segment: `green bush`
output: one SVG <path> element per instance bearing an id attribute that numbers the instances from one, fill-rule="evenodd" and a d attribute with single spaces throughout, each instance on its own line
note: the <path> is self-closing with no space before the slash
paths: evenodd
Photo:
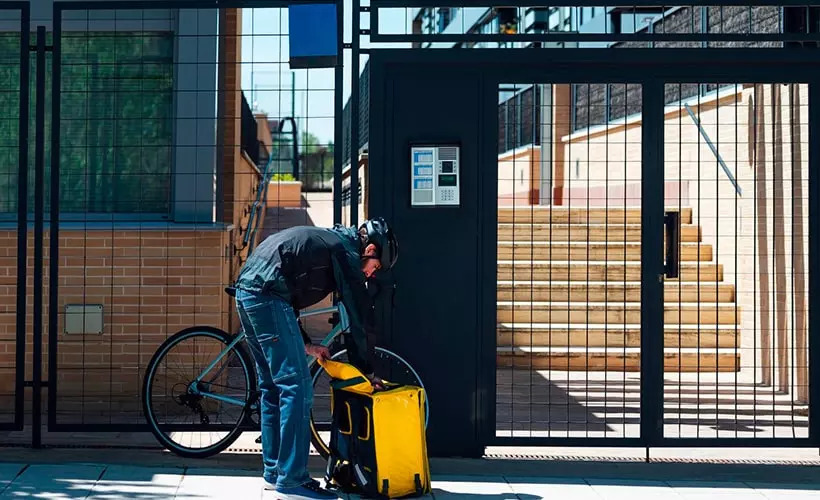
<path id="1" fill-rule="evenodd" d="M 285 174 L 279 173 L 278 174 L 274 174 L 271 179 L 271 182 L 291 182 L 296 180 L 292 174 L 284 173 Z"/>

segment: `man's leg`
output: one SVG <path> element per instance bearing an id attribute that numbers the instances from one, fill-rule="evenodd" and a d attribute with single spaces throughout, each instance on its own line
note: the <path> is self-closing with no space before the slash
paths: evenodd
<path id="1" fill-rule="evenodd" d="M 243 313 L 253 332 L 247 336 L 255 338 L 271 374 L 272 382 L 278 387 L 279 399 L 278 403 L 280 427 L 278 452 L 272 449 L 279 475 L 276 481 L 277 488 L 291 488 L 303 485 L 311 480 L 306 469 L 310 445 L 309 422 L 310 410 L 312 403 L 312 386 L 306 359 L 304 344 L 293 309 L 287 302 L 277 298 L 242 295 Z M 266 451 L 266 463 L 270 461 Z M 265 437 L 263 433 L 263 451 Z"/>
<path id="2" fill-rule="evenodd" d="M 237 298 L 237 309 L 242 326 L 247 335 L 247 342 L 249 346 L 257 368 L 258 382 L 261 394 L 260 401 L 262 450 L 264 471 L 263 476 L 266 481 L 272 484 L 276 483 L 279 474 L 277 465 L 280 443 L 280 424 L 279 391 L 273 379 L 270 365 L 266 357 L 262 346 L 257 338 L 253 323 L 250 319 L 240 299 Z M 251 301 L 250 307 L 255 307 L 255 303 Z"/>
<path id="3" fill-rule="evenodd" d="M 305 352 L 305 346 L 295 314 L 291 306 L 283 301 L 277 301 L 273 306 L 276 329 L 280 334 L 280 343 L 286 350 L 285 360 L 279 366 L 279 371 L 273 373 L 274 380 L 279 389 L 280 401 L 281 442 L 278 462 L 280 475 L 276 485 L 280 488 L 289 488 L 304 484 L 310 480 L 307 470 L 310 442 L 309 422 L 313 396 L 312 384 Z"/>

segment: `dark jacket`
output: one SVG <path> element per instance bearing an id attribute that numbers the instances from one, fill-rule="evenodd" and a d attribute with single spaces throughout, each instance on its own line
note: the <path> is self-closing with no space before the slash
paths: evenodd
<path id="1" fill-rule="evenodd" d="M 334 291 L 339 293 L 350 318 L 350 331 L 345 340 L 350 362 L 366 373 L 372 373 L 372 357 L 367 345 L 367 333 L 365 329 L 365 317 L 369 330 L 372 304 L 365 285 L 365 276 L 361 269 L 361 241 L 355 228 L 348 228 L 338 225 L 331 229 L 303 226 L 290 228 L 271 235 L 259 244 L 243 266 L 236 284 L 236 288 L 265 295 L 275 295 L 291 303 L 296 311 L 312 306 Z"/>

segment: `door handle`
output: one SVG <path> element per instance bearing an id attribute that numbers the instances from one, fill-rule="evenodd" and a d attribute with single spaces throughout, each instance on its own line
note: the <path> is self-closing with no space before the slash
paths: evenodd
<path id="1" fill-rule="evenodd" d="M 666 245 L 664 271 L 665 277 L 674 279 L 679 277 L 680 259 L 680 248 L 681 220 L 679 211 L 667 211 L 664 215 L 664 219 L 666 238 Z"/>

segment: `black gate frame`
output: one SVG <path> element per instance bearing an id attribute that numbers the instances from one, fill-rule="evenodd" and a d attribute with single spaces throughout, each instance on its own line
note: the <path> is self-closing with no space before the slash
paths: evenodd
<path id="1" fill-rule="evenodd" d="M 28 174 L 29 94 L 30 70 L 30 7 L 27 1 L 11 1 L 0 3 L 0 12 L 15 11 L 20 12 L 20 61 L 18 135 L 18 175 L 17 198 L 17 219 L 16 223 L 17 237 L 16 306 L 15 335 L 15 355 L 13 420 L 0 422 L 0 431 L 18 431 L 24 429 L 24 403 L 25 388 L 30 386 L 30 382 L 25 380 L 26 322 L 26 299 L 28 215 L 27 199 Z"/>
<path id="2" fill-rule="evenodd" d="M 371 50 L 371 101 L 375 110 L 370 118 L 371 140 L 378 140 L 390 128 L 382 108 L 390 108 L 389 98 L 398 98 L 389 87 L 390 67 L 417 68 L 418 74 L 438 75 L 436 69 L 459 67 L 482 75 L 481 123 L 488 124 L 481 133 L 479 200 L 482 233 L 478 235 L 482 276 L 495 276 L 497 248 L 497 132 L 498 116 L 496 107 L 482 104 L 497 102 L 499 84 L 540 82 L 559 83 L 634 83 L 643 85 L 642 170 L 641 408 L 640 438 L 546 438 L 500 437 L 495 436 L 496 348 L 496 279 L 486 279 L 478 292 L 481 312 L 477 366 L 494 367 L 478 374 L 475 404 L 477 419 L 476 439 L 485 446 L 591 446 L 678 447 L 697 446 L 720 447 L 816 447 L 820 445 L 820 238 L 816 237 L 820 232 L 820 66 L 812 50 L 764 49 L 620 49 L 615 60 L 612 49 L 582 49 L 530 50 L 514 49 L 428 50 L 386 49 Z M 783 438 L 663 438 L 663 338 L 652 333 L 663 330 L 663 277 L 664 193 L 655 187 L 663 184 L 663 127 L 664 83 L 701 83 L 707 80 L 716 82 L 809 83 L 809 242 L 808 327 L 809 349 L 809 435 L 807 439 Z M 372 154 L 374 166 L 389 164 Z"/>

